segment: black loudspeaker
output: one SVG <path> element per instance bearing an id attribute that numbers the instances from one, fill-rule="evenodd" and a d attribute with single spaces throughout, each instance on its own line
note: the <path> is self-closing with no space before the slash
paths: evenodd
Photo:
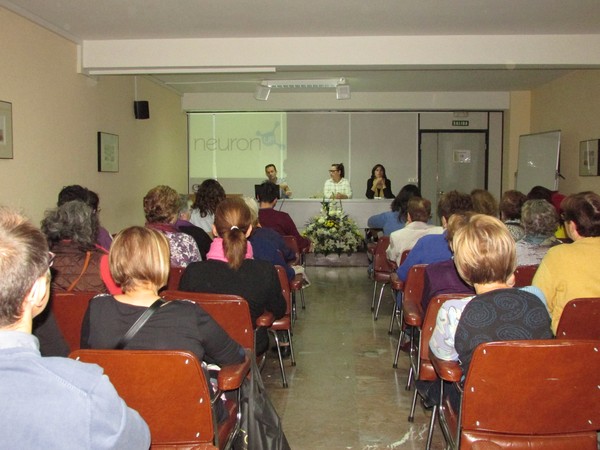
<path id="1" fill-rule="evenodd" d="M 134 101 L 134 114 L 136 119 L 149 119 L 150 115 L 149 114 L 149 105 L 148 101 Z"/>

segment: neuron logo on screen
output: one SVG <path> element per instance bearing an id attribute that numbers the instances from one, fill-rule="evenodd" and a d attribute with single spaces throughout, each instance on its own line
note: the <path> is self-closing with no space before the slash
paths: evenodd
<path id="1" fill-rule="evenodd" d="M 280 122 L 275 122 L 272 131 L 263 132 L 257 131 L 255 134 L 261 138 L 262 143 L 268 146 L 276 146 L 280 149 L 285 149 L 285 144 L 281 143 L 282 142 L 277 142 L 279 136 L 274 132 L 280 127 Z"/>

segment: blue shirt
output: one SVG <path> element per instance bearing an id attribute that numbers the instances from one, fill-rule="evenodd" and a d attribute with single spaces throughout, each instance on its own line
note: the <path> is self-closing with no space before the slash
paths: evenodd
<path id="1" fill-rule="evenodd" d="M 421 237 L 410 251 L 405 261 L 397 268 L 397 274 L 400 280 L 406 281 L 410 268 L 416 264 L 429 264 L 450 259 L 452 258 L 452 254 L 448 245 L 446 238 L 446 230 L 441 234 L 432 234 Z"/>
<path id="2" fill-rule="evenodd" d="M 400 212 L 388 211 L 375 215 L 371 216 L 368 220 L 368 227 L 372 228 L 376 228 L 383 229 L 384 236 L 389 236 L 393 232 L 403 228 L 405 226 L 405 222 L 398 219 Z"/>
<path id="3" fill-rule="evenodd" d="M 0 448 L 89 449 L 148 449 L 150 445 L 150 433 L 147 425 L 137 412 L 127 407 L 99 366 L 59 357 L 41 357 L 37 338 L 30 334 L 18 331 L 0 331 L 0 418 Z"/>

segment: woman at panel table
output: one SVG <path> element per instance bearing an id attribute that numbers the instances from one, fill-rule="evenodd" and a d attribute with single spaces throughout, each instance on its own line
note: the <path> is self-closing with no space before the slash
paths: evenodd
<path id="1" fill-rule="evenodd" d="M 352 192 L 350 184 L 348 180 L 344 178 L 345 172 L 344 165 L 341 163 L 333 163 L 329 171 L 330 179 L 326 180 L 324 186 L 324 197 L 327 199 L 348 199 L 352 198 Z"/>
<path id="2" fill-rule="evenodd" d="M 377 164 L 373 167 L 370 179 L 367 180 L 366 197 L 370 199 L 377 198 L 385 198 L 390 199 L 394 198 L 391 188 L 391 181 L 387 179 L 384 166 L 380 164 Z"/>

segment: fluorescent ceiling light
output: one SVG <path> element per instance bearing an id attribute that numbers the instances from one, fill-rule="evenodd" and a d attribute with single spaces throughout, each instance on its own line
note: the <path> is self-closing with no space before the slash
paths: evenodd
<path id="1" fill-rule="evenodd" d="M 171 74 L 210 74 L 233 73 L 269 73 L 276 72 L 275 67 L 180 67 L 158 68 L 95 68 L 84 70 L 89 75 L 121 75 L 128 74 L 132 75 Z"/>

